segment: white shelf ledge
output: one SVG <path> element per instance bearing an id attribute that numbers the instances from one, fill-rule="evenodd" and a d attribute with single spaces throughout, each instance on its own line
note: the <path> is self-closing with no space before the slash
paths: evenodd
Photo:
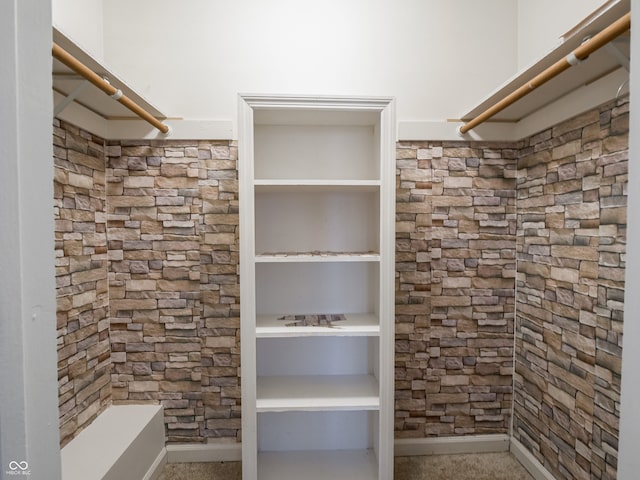
<path id="1" fill-rule="evenodd" d="M 257 315 L 256 338 L 276 338 L 310 336 L 376 336 L 380 334 L 380 329 L 378 317 L 373 314 L 346 314 L 346 320 L 342 321 L 334 322 L 332 327 L 322 326 L 286 326 L 286 321 L 277 319 L 281 315 Z"/>
<path id="2" fill-rule="evenodd" d="M 279 376 L 257 377 L 257 387 L 256 412 L 261 413 L 267 412 L 322 411 L 378 410 L 380 405 L 379 392 L 379 386 L 376 378 L 371 375 L 324 375 L 320 376 Z"/>
<path id="3" fill-rule="evenodd" d="M 618 59 L 605 48 L 601 48 L 577 65 L 567 70 L 494 116 L 490 121 L 516 122 L 584 85 L 588 85 L 616 70 L 622 68 Z M 596 34 L 627 13 L 630 7 L 629 0 L 620 0 L 601 12 L 576 26 L 567 37 L 543 57 L 508 80 L 469 111 L 460 117 L 464 120 L 470 120 L 538 74 L 568 55 L 582 43 L 586 37 Z M 627 58 L 630 53 L 629 37 L 627 33 L 613 42 Z"/>
<path id="4" fill-rule="evenodd" d="M 52 40 L 100 76 L 107 79 L 114 87 L 121 89 L 124 94 L 146 110 L 156 118 L 163 119 L 167 117 L 164 113 L 140 95 L 112 70 L 92 56 L 62 32 L 54 27 Z M 123 119 L 127 118 L 138 120 L 138 117 L 120 103 L 111 98 L 93 85 L 89 85 L 76 97 L 75 102 L 106 119 Z M 63 95 L 69 95 L 81 84 L 86 81 L 60 62 L 54 58 L 53 63 L 53 87 L 55 91 Z"/>
<path id="5" fill-rule="evenodd" d="M 537 88 L 469 132 L 467 137 L 476 140 L 518 140 L 538 132 L 627 93 L 628 81 L 627 60 L 630 55 L 630 37 L 628 33 L 620 36 L 609 45 L 595 51 L 582 61 Z M 630 11 L 630 0 L 613 0 L 577 25 L 552 49 L 536 61 L 516 74 L 450 124 L 456 125 L 458 121 L 468 121 L 474 118 L 559 61 L 566 57 L 582 44 L 585 39 L 598 33 Z M 403 130 L 405 135 L 411 133 L 419 139 L 423 136 L 418 129 L 419 125 L 407 125 Z"/>
<path id="6" fill-rule="evenodd" d="M 309 187 L 313 187 L 314 191 L 324 191 L 352 189 L 359 191 L 375 191 L 382 183 L 378 180 L 328 180 L 306 179 L 256 179 L 254 182 L 256 192 L 260 193 L 265 192 L 265 193 L 277 191 L 294 191 L 305 189 L 307 192 Z"/>
<path id="7" fill-rule="evenodd" d="M 378 480 L 378 469 L 376 456 L 372 450 L 356 450 L 354 451 L 264 452 L 258 454 L 258 468 L 260 480 L 324 480 L 331 479 L 340 480 L 344 479 L 355 480 Z"/>
<path id="8" fill-rule="evenodd" d="M 255 263 L 280 263 L 325 262 L 380 262 L 380 255 L 377 253 L 354 253 L 322 252 L 320 253 L 267 253 L 255 255 Z"/>

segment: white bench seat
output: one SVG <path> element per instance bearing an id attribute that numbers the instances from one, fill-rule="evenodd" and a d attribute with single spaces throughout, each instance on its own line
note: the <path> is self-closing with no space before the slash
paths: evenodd
<path id="1" fill-rule="evenodd" d="M 62 480 L 136 480 L 151 479 L 156 476 L 154 472 L 159 471 L 166 458 L 163 412 L 162 405 L 121 405 L 110 407 L 101 414 L 61 451 L 62 471 Z"/>

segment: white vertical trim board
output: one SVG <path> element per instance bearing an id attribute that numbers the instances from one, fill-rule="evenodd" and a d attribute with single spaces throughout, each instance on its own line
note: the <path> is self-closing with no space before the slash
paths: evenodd
<path id="1" fill-rule="evenodd" d="M 640 370 L 637 366 L 640 362 L 640 327 L 639 318 L 640 312 L 640 224 L 632 212 L 637 212 L 640 207 L 640 191 L 637 187 L 640 180 L 640 166 L 637 161 L 640 156 L 640 62 L 637 54 L 640 50 L 640 30 L 633 28 L 631 32 L 631 47 L 634 53 L 631 63 L 631 76 L 629 142 L 629 165 L 628 222 L 626 250 L 625 290 L 624 307 L 624 332 L 622 350 L 622 380 L 621 393 L 618 471 L 618 478 L 623 480 L 637 478 L 640 471 L 640 455 L 638 455 L 638 447 L 640 443 L 640 411 L 637 406 L 640 393 Z M 640 2 L 634 1 L 631 6 L 632 22 L 640 22 Z"/>
<path id="2" fill-rule="evenodd" d="M 509 451 L 509 436 L 505 434 L 496 434 L 494 435 L 478 435 L 454 437 L 399 439 L 395 439 L 395 456 L 417 456 L 478 453 L 488 453 L 505 452 Z"/>
<path id="3" fill-rule="evenodd" d="M 255 265 L 254 261 L 255 245 L 254 224 L 255 226 L 253 181 L 254 172 L 253 109 L 243 97 L 239 95 L 238 102 L 239 123 L 238 128 L 238 155 L 240 258 L 240 295 L 241 375 L 242 407 L 241 418 L 242 437 L 246 446 L 256 446 L 258 441 L 257 434 L 257 423 L 256 400 L 257 389 L 255 381 L 256 375 L 256 346 L 255 323 L 256 314 L 255 301 Z M 257 478 L 257 448 L 246 448 L 242 450 L 243 478 Z"/>
<path id="4" fill-rule="evenodd" d="M 4 93 L 0 112 L 0 156 L 2 163 L 0 183 L 0 301 L 0 381 L 3 387 L 0 392 L 0 477 L 7 478 L 17 472 L 34 479 L 60 480 L 58 389 L 57 380 L 55 267 L 54 248 L 52 115 L 51 38 L 51 3 L 34 0 L 8 0 L 2 2 L 0 18 L 0 90 Z"/>

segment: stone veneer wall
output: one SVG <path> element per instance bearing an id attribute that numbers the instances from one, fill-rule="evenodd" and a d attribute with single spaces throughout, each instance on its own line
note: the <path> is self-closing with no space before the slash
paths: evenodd
<path id="1" fill-rule="evenodd" d="M 396 341 L 396 437 L 403 438 L 509 432 L 514 397 L 514 435 L 560 478 L 615 478 L 620 371 L 626 201 L 627 101 L 585 114 L 518 143 L 442 142 L 405 142 L 397 144 Z M 55 129 L 57 237 L 61 390 L 61 417 L 64 438 L 70 438 L 111 400 L 118 403 L 158 402 L 164 404 L 168 442 L 198 442 L 213 438 L 235 441 L 240 438 L 237 150 L 235 142 L 197 141 L 110 142 L 106 149 L 106 196 L 101 140 L 67 125 Z M 516 266 L 516 232 L 518 264 L 515 375 L 513 361 Z"/>
<path id="2" fill-rule="evenodd" d="M 421 142 L 397 144 L 396 303 L 396 436 L 400 438 L 495 433 L 507 433 L 511 421 L 516 230 L 515 187 L 517 148 L 512 144 L 468 142 Z"/>
<path id="3" fill-rule="evenodd" d="M 518 162 L 518 256 L 515 398 L 513 433 L 557 479 L 615 479 L 617 462 L 621 361 L 628 150 L 628 97 L 579 116 L 527 139 Z"/>
<path id="4" fill-rule="evenodd" d="M 149 141 L 145 142 L 109 142 L 107 149 L 107 184 L 109 273 L 114 403 L 160 402 L 164 408 L 168 442 L 196 442 L 211 438 L 238 438 L 240 430 L 238 224 L 237 146 L 233 142 L 197 141 Z"/>
<path id="5" fill-rule="evenodd" d="M 109 325 L 109 307 L 107 273 L 107 238 L 106 234 L 104 140 L 64 122 L 55 120 L 53 129 L 54 163 L 54 195 L 58 354 L 60 437 L 61 446 L 65 445 L 111 403 L 111 371 Z"/>

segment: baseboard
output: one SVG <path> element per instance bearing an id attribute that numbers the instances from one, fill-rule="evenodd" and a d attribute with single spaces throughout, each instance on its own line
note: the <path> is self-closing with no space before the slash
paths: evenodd
<path id="1" fill-rule="evenodd" d="M 395 456 L 408 456 L 446 454 L 505 452 L 509 450 L 509 437 L 505 435 L 477 435 L 475 436 L 432 438 L 398 439 L 394 441 Z M 242 447 L 240 443 L 213 443 L 209 444 L 175 444 L 166 446 L 167 456 L 167 463 L 184 463 L 230 461 L 241 461 Z"/>
<path id="2" fill-rule="evenodd" d="M 167 463 L 190 463 L 211 462 L 234 461 L 241 461 L 242 455 L 242 448 L 240 443 L 211 443 L 207 444 L 170 444 L 166 446 L 167 456 Z"/>
<path id="3" fill-rule="evenodd" d="M 414 456 L 431 455 L 452 454 L 485 453 L 504 452 L 509 451 L 509 436 L 505 434 L 496 434 L 494 435 L 480 435 L 452 437 L 396 439 L 394 444 L 395 448 L 395 456 Z"/>
<path id="4" fill-rule="evenodd" d="M 157 480 L 160 476 L 164 467 L 167 463 L 167 451 L 164 447 L 145 475 L 142 480 Z"/>
<path id="5" fill-rule="evenodd" d="M 517 440 L 511 437 L 510 446 L 510 450 L 519 462 L 531 475 L 536 480 L 555 480 L 555 477 Z"/>

